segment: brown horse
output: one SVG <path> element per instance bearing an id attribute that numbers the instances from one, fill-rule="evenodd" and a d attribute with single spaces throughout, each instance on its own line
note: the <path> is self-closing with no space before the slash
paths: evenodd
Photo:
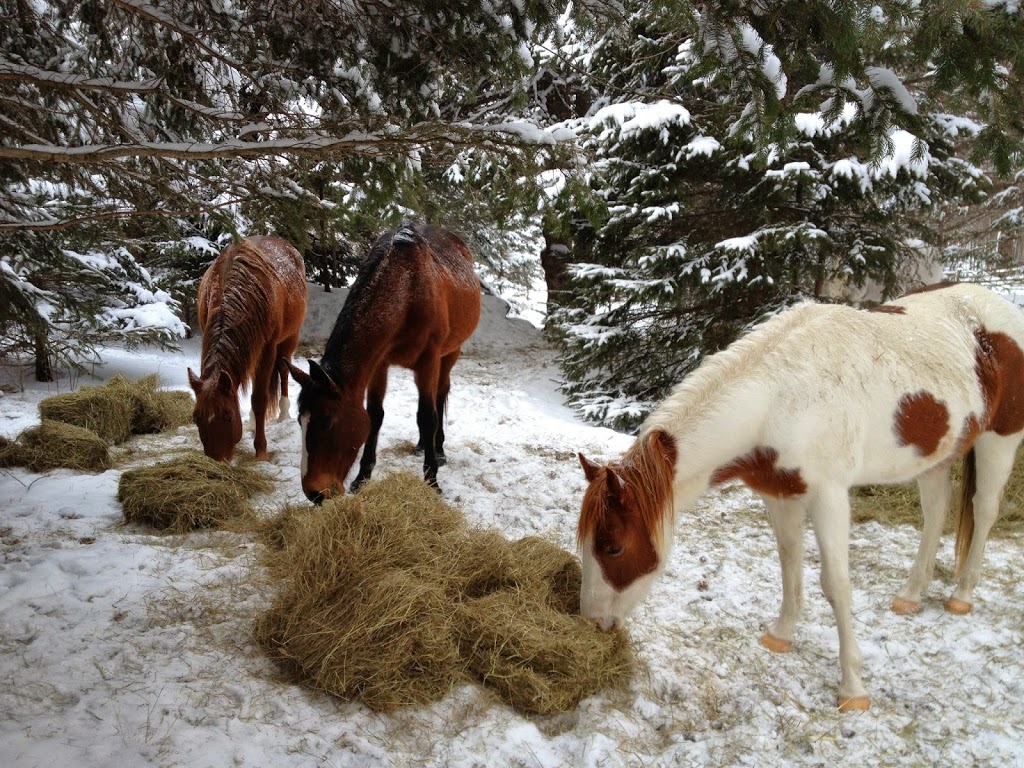
<path id="1" fill-rule="evenodd" d="M 197 397 L 193 415 L 207 456 L 229 462 L 243 433 L 237 390 L 247 390 L 252 381 L 251 407 L 255 423 L 254 446 L 257 460 L 268 460 L 265 420 L 279 413 L 286 419 L 288 410 L 286 361 L 294 352 L 306 311 L 307 289 L 303 259 L 296 249 L 282 239 L 271 237 L 250 237 L 227 247 L 202 276 L 198 294 L 199 325 L 203 334 L 200 376 L 188 369 L 189 382 Z M 276 402 L 279 381 L 281 398 Z"/>
<path id="2" fill-rule="evenodd" d="M 480 316 L 480 285 L 473 268 L 473 256 L 463 241 L 448 231 L 408 223 L 378 238 L 362 266 L 336 322 L 319 365 L 311 359 L 309 374 L 288 363 L 290 371 L 301 387 L 298 406 L 302 438 L 302 487 L 308 498 L 318 504 L 330 496 L 344 493 L 344 480 L 364 444 L 359 471 L 350 488 L 355 491 L 370 478 L 376 459 L 376 444 L 384 413 L 383 406 L 389 366 L 398 365 L 412 370 L 419 395 L 417 416 L 420 444 L 424 449 L 424 479 L 436 487 L 437 466 L 444 463 L 444 408 L 450 388 L 450 371 L 460 355 L 461 345 L 474 332 Z"/>

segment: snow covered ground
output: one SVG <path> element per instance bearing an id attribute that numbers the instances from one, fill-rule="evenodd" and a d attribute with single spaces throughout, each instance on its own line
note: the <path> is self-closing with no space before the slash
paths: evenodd
<path id="1" fill-rule="evenodd" d="M 807 532 L 807 608 L 793 652 L 775 657 L 756 642 L 779 608 L 780 582 L 773 535 L 756 499 L 738 485 L 709 494 L 678 519 L 674 554 L 668 572 L 628 627 L 642 664 L 630 690 L 586 699 L 574 712 L 546 718 L 520 716 L 476 686 L 464 685 L 436 704 L 388 716 L 280 681 L 250 638 L 251 621 L 272 598 L 252 572 L 257 544 L 241 536 L 212 533 L 169 538 L 123 524 L 116 491 L 120 469 L 93 476 L 62 470 L 43 475 L 0 469 L 0 766 L 275 766 L 739 766 L 825 765 L 948 766 L 1024 766 L 1024 561 L 1022 540 L 992 541 L 973 615 L 955 618 L 944 613 L 953 544 L 944 540 L 938 576 L 918 617 L 899 617 L 887 610 L 917 548 L 916 530 L 855 525 L 851 552 L 856 626 L 873 707 L 866 713 L 839 714 L 833 711 L 839 674 L 834 619 L 819 590 L 815 542 Z M 619 456 L 630 437 L 582 423 L 561 403 L 553 357 L 531 324 L 505 318 L 499 301 L 487 298 L 482 324 L 454 371 L 447 432 L 448 464 L 438 476 L 446 497 L 477 523 L 513 537 L 540 534 L 570 549 L 584 483 L 575 452 L 599 459 Z M 415 392 L 407 372 L 392 373 L 376 473 L 399 469 L 418 472 L 421 460 L 410 454 L 415 435 Z M 108 350 L 97 380 L 158 372 L 167 386 L 186 389 L 186 366 L 199 364 L 195 339 L 178 354 Z M 305 500 L 299 488 L 298 427 L 292 418 L 268 429 L 276 490 L 259 502 L 269 512 Z M 37 401 L 69 385 L 40 386 L 0 369 L 0 434 L 11 437 L 37 421 Z M 163 448 L 200 445 L 194 426 L 169 434 L 137 438 L 121 455 L 134 462 L 155 461 Z M 310 327 L 332 321 L 344 293 L 325 296 Z"/>

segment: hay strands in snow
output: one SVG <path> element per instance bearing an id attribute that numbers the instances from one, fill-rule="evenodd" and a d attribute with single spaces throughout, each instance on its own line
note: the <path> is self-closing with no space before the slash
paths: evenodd
<path id="1" fill-rule="evenodd" d="M 334 499 L 315 509 L 287 508 L 277 519 L 262 525 L 268 571 L 282 586 L 275 602 L 258 620 L 255 632 L 258 641 L 289 677 L 346 699 L 359 699 L 374 710 L 387 711 L 440 699 L 457 683 L 475 679 L 522 713 L 551 714 L 572 709 L 583 698 L 606 688 L 624 685 L 633 672 L 634 660 L 625 632 L 603 633 L 579 615 L 580 567 L 575 557 L 538 536 L 511 542 L 496 532 L 469 528 L 461 511 L 446 504 L 435 491 L 413 475 L 396 474 L 368 484 L 358 494 Z"/>
<path id="2" fill-rule="evenodd" d="M 39 402 L 40 418 L 60 421 L 90 429 L 104 439 L 116 444 L 123 442 L 135 434 L 148 434 L 187 425 L 192 422 L 193 399 L 190 393 L 179 391 L 158 391 L 159 377 L 152 374 L 133 382 L 121 375 L 113 376 L 105 386 L 84 386 L 72 392 L 55 395 Z"/>
<path id="3" fill-rule="evenodd" d="M 250 500 L 255 494 L 272 490 L 271 481 L 254 468 L 239 464 L 232 465 L 210 459 L 199 451 L 189 450 L 174 459 L 125 471 L 119 480 L 118 493 L 126 522 L 150 525 L 162 532 L 179 534 L 202 528 L 212 528 L 232 530 L 252 530 L 258 523 Z"/>
<path id="4" fill-rule="evenodd" d="M 35 472 L 43 472 L 58 468 L 66 468 L 78 471 L 101 472 L 112 467 L 112 462 L 107 443 L 93 431 L 86 428 L 58 421 L 44 419 L 40 424 L 24 430 L 14 441 L 0 440 L 0 467 L 23 466 Z"/>

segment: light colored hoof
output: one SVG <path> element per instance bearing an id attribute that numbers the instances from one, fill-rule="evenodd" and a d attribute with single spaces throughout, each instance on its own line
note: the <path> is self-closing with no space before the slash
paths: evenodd
<path id="1" fill-rule="evenodd" d="M 290 420 L 290 400 L 287 398 L 281 398 L 279 402 L 279 412 L 277 420 L 279 422 Z"/>
<path id="2" fill-rule="evenodd" d="M 971 612 L 972 608 L 971 604 L 957 598 L 951 597 L 945 602 L 945 608 L 948 613 L 955 615 L 965 615 Z"/>
<path id="3" fill-rule="evenodd" d="M 869 709 L 870 705 L 870 698 L 866 695 L 862 695 L 844 699 L 839 697 L 838 704 L 838 709 L 840 712 L 861 711 L 865 711 Z"/>
<path id="4" fill-rule="evenodd" d="M 792 641 L 778 638 L 766 632 L 760 639 L 760 643 L 769 650 L 775 653 L 784 653 L 789 652 L 792 648 Z"/>
<path id="5" fill-rule="evenodd" d="M 903 598 L 897 597 L 892 600 L 891 608 L 893 612 L 899 615 L 910 615 L 918 613 L 921 605 L 917 602 Z"/>

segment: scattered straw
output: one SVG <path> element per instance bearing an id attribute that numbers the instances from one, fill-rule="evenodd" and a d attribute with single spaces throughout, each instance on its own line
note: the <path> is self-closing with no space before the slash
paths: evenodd
<path id="1" fill-rule="evenodd" d="M 627 681 L 632 671 L 633 659 L 625 633 L 602 633 L 579 615 L 580 568 L 574 556 L 535 536 L 512 543 L 495 532 L 469 529 L 461 512 L 445 503 L 434 490 L 412 475 L 397 474 L 368 484 L 359 494 L 332 500 L 315 509 L 286 508 L 277 520 L 261 526 L 269 572 L 283 584 L 276 602 L 256 623 L 255 637 L 288 675 L 311 686 L 384 712 L 441 698 L 457 681 L 477 680 L 521 712 L 548 714 L 570 710 L 584 697 Z"/>
<path id="2" fill-rule="evenodd" d="M 147 524 L 167 533 L 182 533 L 201 528 L 218 528 L 236 530 L 251 530 L 255 525 L 255 513 L 249 500 L 254 494 L 271 490 L 272 483 L 257 470 L 241 465 L 233 465 L 213 460 L 198 451 L 186 451 L 179 457 L 153 465 L 125 471 L 121 476 L 118 489 L 118 499 L 122 505 L 126 522 Z"/>
<path id="3" fill-rule="evenodd" d="M 90 429 L 104 439 L 114 443 L 122 443 L 134 434 L 143 434 L 162 431 L 191 423 L 192 397 L 188 392 L 158 391 L 159 378 L 154 374 L 133 382 L 120 375 L 113 377 L 106 385 L 82 387 L 76 391 L 49 397 L 40 402 L 39 409 L 42 418 L 65 422 Z"/>
<path id="4" fill-rule="evenodd" d="M 888 525 L 911 525 L 920 529 L 922 525 L 922 518 L 917 483 L 897 485 L 872 485 L 855 488 L 851 494 L 851 513 L 853 522 L 875 521 Z M 996 537 L 1014 535 L 1024 532 L 1024 452 L 1020 452 L 1006 486 L 998 517 L 990 534 Z M 945 522 L 945 532 L 952 532 L 958 516 L 962 465 L 959 461 L 952 469 L 953 489 L 951 511 Z"/>
<path id="5" fill-rule="evenodd" d="M 0 445 L 0 466 L 24 466 L 36 473 L 58 468 L 67 468 L 72 470 L 101 472 L 111 467 L 112 463 L 107 443 L 94 432 L 88 429 L 57 421 L 44 420 L 38 425 L 27 429 L 20 434 L 14 442 L 5 441 L 6 445 Z"/>

